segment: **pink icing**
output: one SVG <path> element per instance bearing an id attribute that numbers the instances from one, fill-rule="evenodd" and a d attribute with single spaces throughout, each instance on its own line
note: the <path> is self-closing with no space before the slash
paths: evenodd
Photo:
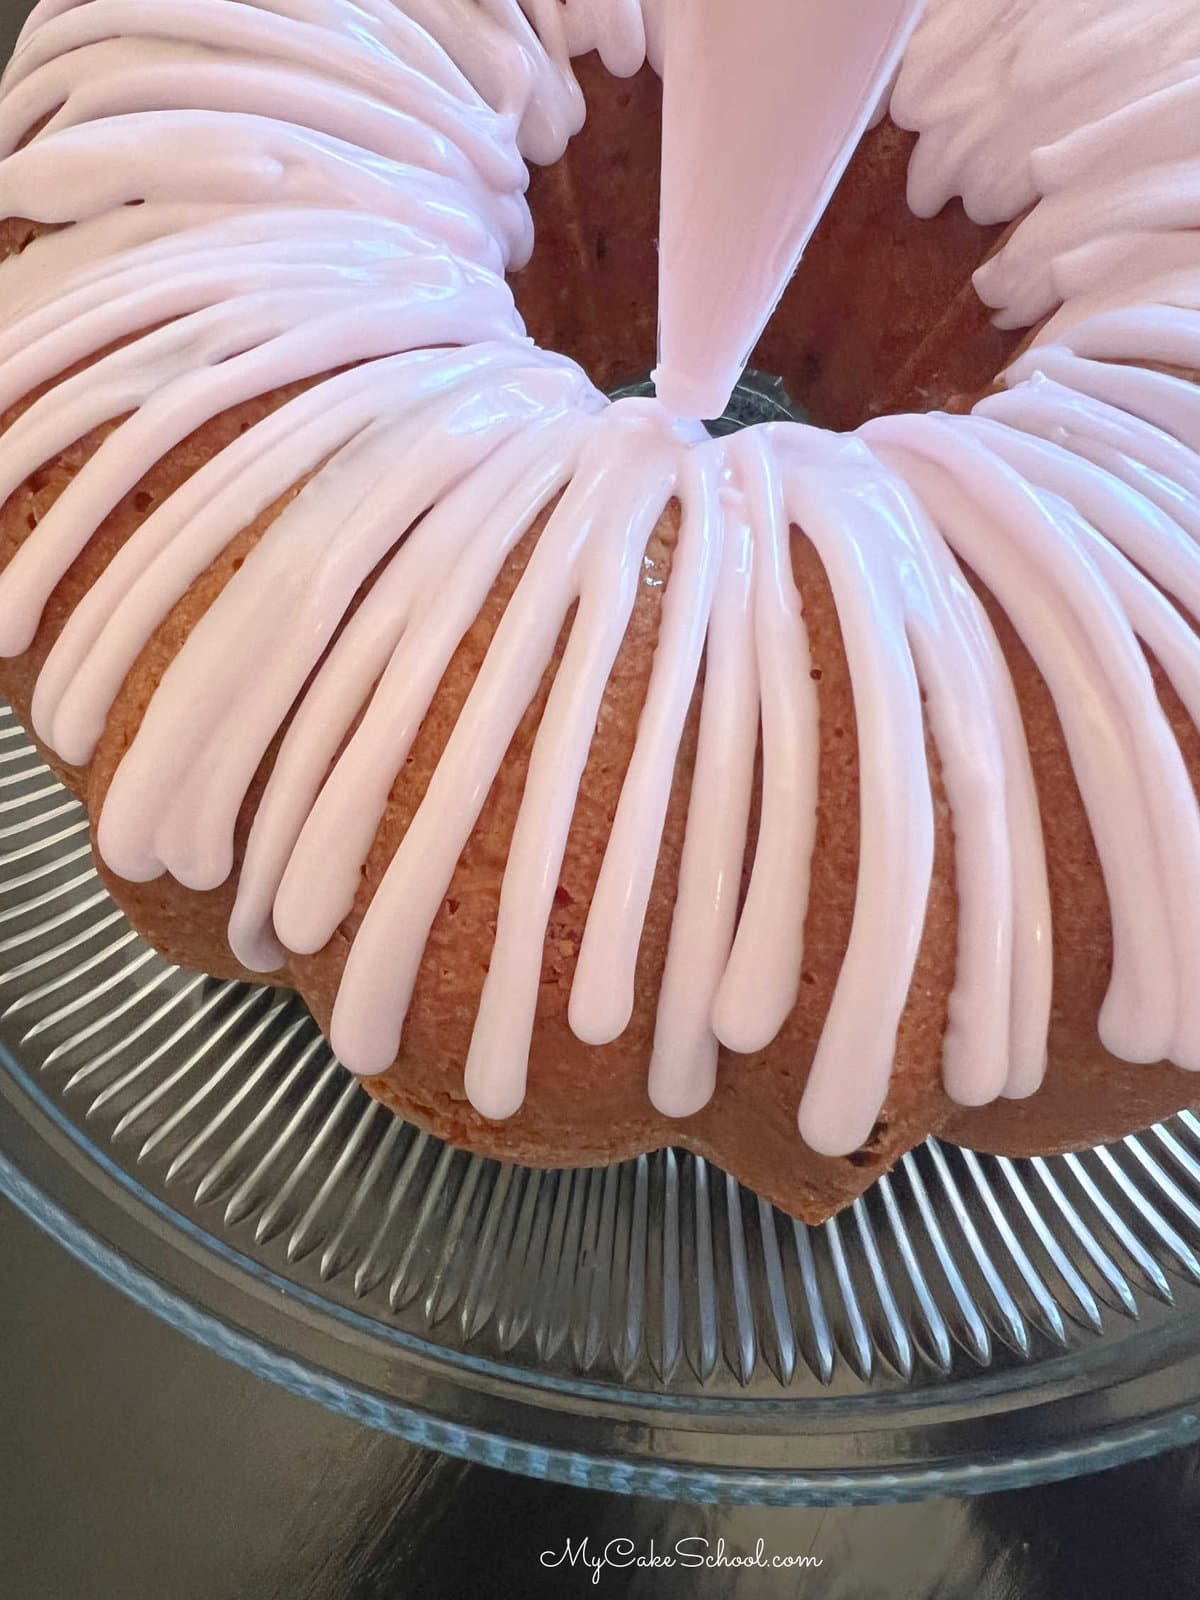
<path id="1" fill-rule="evenodd" d="M 780 132 L 809 110 L 741 10 L 717 61 L 740 115 L 692 117 L 671 53 L 672 0 L 41 0 L 0 92 L 0 213 L 64 224 L 0 266 L 0 408 L 47 389 L 0 440 L 0 496 L 97 425 L 114 427 L 0 577 L 0 650 L 26 650 L 52 590 L 103 519 L 166 450 L 229 406 L 304 379 L 310 386 L 213 457 L 143 521 L 67 621 L 39 676 L 36 730 L 68 762 L 87 762 L 136 654 L 178 599 L 258 515 L 300 485 L 172 661 L 117 772 L 98 824 L 99 849 L 116 872 L 213 887 L 232 870 L 234 820 L 264 751 L 288 724 L 249 836 L 228 937 L 241 961 L 264 972 L 325 943 L 349 910 L 382 810 L 444 671 L 510 551 L 544 509 L 551 512 L 424 799 L 354 939 L 334 1013 L 333 1043 L 353 1071 L 377 1073 L 393 1062 L 431 921 L 569 611 L 575 619 L 540 729 L 504 875 L 495 946 L 467 1064 L 467 1094 L 489 1116 L 521 1105 L 546 924 L 593 727 L 645 568 L 647 540 L 671 497 L 682 517 L 642 719 L 573 978 L 570 1026 L 598 1045 L 622 1034 L 684 717 L 705 660 L 698 752 L 647 1088 L 656 1107 L 678 1117 L 703 1107 L 721 1070 L 775 1038 L 799 991 L 816 809 L 818 707 L 788 536 L 802 526 L 824 566 L 839 609 L 858 721 L 862 847 L 851 936 L 798 1119 L 815 1150 L 843 1155 L 866 1139 L 884 1101 L 925 917 L 935 828 L 925 734 L 936 740 L 954 827 L 960 930 L 943 1071 L 948 1092 L 967 1106 L 1035 1092 L 1044 1070 L 1053 973 L 1046 860 L 1028 750 L 1004 655 L 959 562 L 983 576 L 1039 665 L 1058 708 L 1110 893 L 1116 958 L 1099 1028 L 1115 1055 L 1200 1068 L 1200 995 L 1188 965 L 1200 938 L 1200 813 L 1144 661 L 1148 647 L 1200 722 L 1200 648 L 1178 605 L 1200 615 L 1200 410 L 1192 383 L 1155 367 L 1200 367 L 1199 168 L 1188 130 L 1200 75 L 1200 19 L 1192 0 L 997 0 L 931 0 L 904 56 L 892 114 L 919 133 L 910 198 L 922 214 L 960 193 L 975 217 L 1024 218 L 976 282 L 1007 323 L 1050 319 L 974 415 L 883 418 L 844 438 L 785 424 L 714 441 L 655 402 L 606 402 L 575 366 L 527 340 L 502 275 L 529 253 L 525 160 L 554 160 L 584 116 L 570 57 L 595 48 L 613 72 L 668 66 L 668 215 L 686 193 L 687 163 L 718 132 L 754 184 L 727 211 L 705 201 L 703 238 L 723 216 L 761 278 L 665 239 L 664 356 L 702 349 L 724 384 L 766 315 L 911 12 L 883 2 L 843 65 L 857 86 L 831 113 L 800 182 L 779 189 Z M 745 904 L 738 903 L 756 753 L 762 743 L 763 811 Z M 688 274 L 718 262 L 722 315 L 704 310 Z M 376 587 L 348 622 L 349 601 L 377 567 Z M 795 84 L 819 81 L 814 56 L 796 64 Z"/>

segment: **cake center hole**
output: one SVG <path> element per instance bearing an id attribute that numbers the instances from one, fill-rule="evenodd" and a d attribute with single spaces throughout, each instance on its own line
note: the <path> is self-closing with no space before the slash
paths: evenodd
<path id="1" fill-rule="evenodd" d="M 936 219 L 918 219 L 908 210 L 905 191 L 913 137 L 886 121 L 865 138 L 751 359 L 747 396 L 735 395 L 728 426 L 799 415 L 814 426 L 844 432 L 883 412 L 935 409 L 982 390 L 1011 357 L 1024 335 L 1017 330 L 998 331 L 970 285 L 970 274 L 999 238 L 1000 228 L 973 224 L 956 200 Z M 520 312 L 535 343 L 576 360 L 597 387 L 611 394 L 646 394 L 631 384 L 656 362 L 661 88 L 648 66 L 632 79 L 612 79 L 594 53 L 574 63 L 587 103 L 587 119 L 559 163 L 532 169 L 528 194 L 537 241 L 532 260 L 509 280 Z M 752 375 L 778 373 L 786 389 L 782 412 L 763 407 Z"/>
<path id="2" fill-rule="evenodd" d="M 771 422 L 795 422 L 808 423 L 810 419 L 802 407 L 794 403 L 790 397 L 783 379 L 748 367 L 739 380 L 723 413 L 717 418 L 704 420 L 704 426 L 712 437 L 724 437 L 743 428 Z M 654 385 L 647 375 L 615 386 L 609 392 L 612 399 L 654 397 Z"/>

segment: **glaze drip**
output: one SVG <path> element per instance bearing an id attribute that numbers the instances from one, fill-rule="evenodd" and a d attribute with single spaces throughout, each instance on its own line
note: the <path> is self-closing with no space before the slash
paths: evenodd
<path id="1" fill-rule="evenodd" d="M 324 946 L 345 922 L 390 793 L 448 664 L 519 541 L 541 529 L 428 790 L 353 938 L 333 1016 L 333 1045 L 353 1071 L 378 1074 L 394 1061 L 428 932 L 482 804 L 568 619 L 566 645 L 542 716 L 503 880 L 495 942 L 466 1069 L 466 1093 L 486 1116 L 506 1117 L 522 1104 L 545 930 L 593 729 L 662 514 L 679 522 L 642 718 L 584 932 L 569 1005 L 572 1030 L 595 1045 L 622 1034 L 683 725 L 704 664 L 698 746 L 647 1088 L 656 1107 L 681 1118 L 704 1106 L 721 1071 L 772 1041 L 798 998 L 816 818 L 819 704 L 791 551 L 797 528 L 814 546 L 837 603 L 858 723 L 861 846 L 853 927 L 798 1118 L 814 1150 L 842 1156 L 866 1141 L 884 1102 L 924 925 L 935 848 L 931 741 L 953 821 L 960 936 L 943 1063 L 947 1092 L 965 1106 L 1034 1093 L 1044 1072 L 1053 972 L 1046 857 L 1029 753 L 1004 654 L 967 566 L 1006 610 L 1054 696 L 1101 861 L 1112 912 L 1115 963 L 1099 1029 L 1113 1055 L 1200 1069 L 1200 998 L 1188 967 L 1200 939 L 1200 813 L 1146 662 L 1147 649 L 1200 723 L 1200 649 L 1186 613 L 1200 616 L 1200 338 L 1200 168 L 1192 132 L 1200 80 L 1200 21 L 1191 0 L 1091 0 L 1067 13 L 1039 0 L 930 0 L 901 68 L 891 112 L 918 134 L 910 197 L 922 215 L 960 194 L 976 218 L 1020 221 L 975 282 L 1007 326 L 1046 322 L 974 414 L 880 418 L 845 438 L 782 422 L 716 440 L 646 400 L 605 401 L 578 368 L 527 340 L 503 278 L 531 249 L 525 162 L 554 160 L 584 116 L 570 58 L 596 48 L 614 73 L 662 63 L 669 0 L 41 0 L 26 27 L 0 93 L 0 214 L 56 225 L 0 268 L 0 410 L 37 394 L 0 440 L 0 497 L 98 427 L 105 438 L 0 575 L 0 651 L 24 652 L 58 583 L 96 528 L 161 456 L 228 407 L 294 385 L 298 392 L 210 459 L 144 519 L 68 619 L 40 671 L 33 711 L 37 734 L 67 762 L 87 763 L 130 666 L 179 598 L 269 508 L 282 507 L 173 658 L 115 775 L 98 823 L 98 847 L 115 873 L 212 888 L 235 868 L 234 823 L 262 755 L 287 725 L 245 846 L 228 940 L 241 962 L 264 973 Z M 759 748 L 762 812 L 744 905 L 738 895 Z"/>

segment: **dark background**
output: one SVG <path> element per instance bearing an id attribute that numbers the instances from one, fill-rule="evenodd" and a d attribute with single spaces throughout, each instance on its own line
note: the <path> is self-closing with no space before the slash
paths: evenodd
<path id="1" fill-rule="evenodd" d="M 942 1501 L 919 1506 L 786 1511 L 721 1511 L 623 1498 L 535 1483 L 446 1460 L 375 1434 L 266 1385 L 190 1343 L 92 1277 L 6 1203 L 0 1201 L 0 1600 L 482 1600 L 599 1594 L 732 1600 L 811 1595 L 827 1600 L 1119 1600 L 1200 1595 L 1200 1449 L 1072 1483 L 969 1501 Z M 619 1537 L 664 1551 L 686 1536 L 724 1537 L 731 1551 L 750 1551 L 761 1536 L 769 1553 L 820 1555 L 824 1565 L 804 1573 L 606 1572 L 595 1587 L 586 1572 L 543 1569 L 538 1556 L 588 1534 L 593 1549 Z M 6 60 L 27 0 L 0 0 L 0 60 Z"/>
<path id="2" fill-rule="evenodd" d="M 793 1595 L 835 1600 L 1134 1600 L 1200 1596 L 1200 1451 L 1189 1451 L 1075 1482 L 979 1499 L 906 1506 L 784 1511 L 676 1506 L 542 1484 L 439 1458 L 363 1428 L 273 1388 L 193 1344 L 92 1276 L 5 1202 L 0 1202 L 0 1595 L 6 1600 L 515 1600 L 596 1595 L 774 1600 Z M 751 1551 L 761 1535 L 770 1554 L 818 1554 L 824 1565 L 808 1572 L 606 1572 L 596 1587 L 585 1572 L 542 1569 L 538 1555 L 586 1534 L 594 1547 L 623 1536 L 661 1551 L 686 1536 L 725 1537 L 730 1548 Z"/>

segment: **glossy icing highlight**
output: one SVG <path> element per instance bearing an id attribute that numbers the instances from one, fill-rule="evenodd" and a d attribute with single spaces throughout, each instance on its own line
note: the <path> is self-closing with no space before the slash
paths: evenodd
<path id="1" fill-rule="evenodd" d="M 264 752 L 288 724 L 245 848 L 228 940 L 241 962 L 263 972 L 326 944 L 346 917 L 390 791 L 444 672 L 512 550 L 543 515 L 544 525 L 424 799 L 353 939 L 333 1017 L 334 1048 L 360 1074 L 392 1065 L 428 933 L 461 851 L 569 614 L 570 633 L 538 733 L 502 886 L 496 940 L 465 1073 L 468 1097 L 487 1116 L 509 1116 L 522 1102 L 545 928 L 591 736 L 659 516 L 674 503 L 680 527 L 643 714 L 583 939 L 570 1002 L 570 1026 L 589 1043 L 617 1038 L 629 1020 L 637 955 L 684 719 L 705 663 L 699 741 L 647 1089 L 661 1112 L 687 1117 L 710 1098 L 717 1074 L 774 1039 L 799 992 L 818 788 L 818 701 L 790 547 L 795 528 L 813 543 L 835 597 L 854 691 L 863 823 L 853 928 L 798 1117 L 813 1149 L 842 1156 L 866 1141 L 884 1103 L 925 919 L 935 835 L 927 736 L 935 743 L 953 823 L 960 926 L 944 1064 L 946 1090 L 965 1106 L 1034 1093 L 1043 1075 L 1053 972 L 1045 851 L 1028 748 L 1005 658 L 965 563 L 1005 608 L 1053 693 L 1105 874 L 1115 961 L 1099 1029 L 1113 1055 L 1200 1068 L 1200 995 L 1187 966 L 1200 938 L 1200 815 L 1142 650 L 1152 650 L 1192 717 L 1200 722 L 1200 651 L 1187 614 L 1200 615 L 1200 254 L 1200 156 L 1187 132 L 1200 75 L 1200 20 L 1185 0 L 1091 0 L 1067 14 L 1045 0 L 931 0 L 899 72 L 892 115 L 919 133 L 910 190 L 919 213 L 961 194 L 973 216 L 1017 225 L 975 282 L 1008 324 L 1045 323 L 972 416 L 884 417 L 843 438 L 781 423 L 717 441 L 650 402 L 607 402 L 574 364 L 528 341 L 503 278 L 532 248 L 524 162 L 554 160 L 584 116 L 570 57 L 596 47 L 615 73 L 661 64 L 670 0 L 258 0 L 42 0 L 28 22 L 0 94 L 0 214 L 61 225 L 0 266 L 0 410 L 43 390 L 0 440 L 0 497 L 97 426 L 112 429 L 0 576 L 0 651 L 23 653 L 58 582 L 106 516 L 163 454 L 228 407 L 296 383 L 309 386 L 217 454 L 146 517 L 68 620 L 41 670 L 33 705 L 37 734 L 67 762 L 87 763 L 137 653 L 197 577 L 265 511 L 287 501 L 171 662 L 116 773 L 98 824 L 99 849 L 114 872 L 212 888 L 234 870 L 234 822 Z M 762 816 L 744 906 L 738 894 L 760 740 Z"/>

